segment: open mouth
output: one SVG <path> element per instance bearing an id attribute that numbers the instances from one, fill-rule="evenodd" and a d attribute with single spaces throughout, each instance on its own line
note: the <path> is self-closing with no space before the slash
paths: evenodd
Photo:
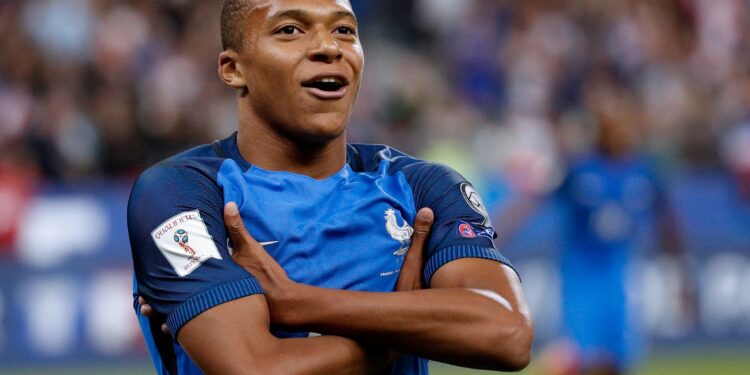
<path id="1" fill-rule="evenodd" d="M 302 86 L 306 88 L 314 88 L 326 92 L 337 92 L 348 85 L 348 82 L 344 78 L 338 77 L 328 76 L 330 77 L 318 77 L 303 83 Z"/>

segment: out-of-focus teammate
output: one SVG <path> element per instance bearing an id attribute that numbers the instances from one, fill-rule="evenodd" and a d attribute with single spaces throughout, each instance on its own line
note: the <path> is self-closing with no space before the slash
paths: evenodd
<path id="1" fill-rule="evenodd" d="M 630 296 L 637 295 L 637 264 L 646 238 L 657 233 L 661 252 L 668 256 L 682 277 L 681 303 L 690 304 L 690 289 L 686 283 L 682 250 L 653 162 L 640 148 L 636 108 L 622 91 L 617 91 L 603 73 L 596 82 L 589 85 L 590 109 L 594 119 L 589 130 L 594 134 L 590 148 L 578 153 L 564 150 L 570 160 L 564 181 L 546 194 L 541 193 L 542 189 L 529 189 L 502 217 L 502 224 L 498 229 L 505 240 L 546 200 L 552 201 L 560 219 L 561 238 L 559 263 L 562 288 L 562 321 L 561 338 L 547 345 L 540 359 L 540 373 L 554 375 L 622 374 L 632 370 L 640 358 L 643 350 L 639 315 Z"/>
<path id="2" fill-rule="evenodd" d="M 591 93 L 599 103 L 593 107 L 596 118 L 596 141 L 592 151 L 572 161 L 567 177 L 555 196 L 562 210 L 564 235 L 560 264 L 562 281 L 563 333 L 572 345 L 572 350 L 577 358 L 574 374 L 625 374 L 636 365 L 642 350 L 642 330 L 638 312 L 629 295 L 637 294 L 638 290 L 628 290 L 637 287 L 635 266 L 646 234 L 655 234 L 659 240 L 658 248 L 676 264 L 681 274 L 681 303 L 685 306 L 690 303 L 690 289 L 685 279 L 684 255 L 654 163 L 641 149 L 637 120 L 637 107 L 624 99 L 627 95 L 612 95 L 606 80 L 592 86 Z"/>
<path id="3" fill-rule="evenodd" d="M 163 320 L 143 316 L 136 302 L 142 329 L 158 371 L 163 374 L 222 374 L 251 373 L 274 374 L 361 373 L 426 374 L 426 357 L 467 367 L 516 370 L 528 365 L 533 331 L 517 274 L 492 244 L 494 232 L 481 199 L 471 185 L 450 168 L 421 161 L 384 146 L 346 144 L 345 129 L 358 91 L 364 59 L 357 33 L 357 20 L 347 0 L 226 0 L 222 12 L 223 53 L 219 56 L 219 77 L 238 92 L 239 131 L 225 139 L 181 153 L 147 170 L 136 182 L 129 205 L 128 220 L 135 271 L 134 293 L 146 299 L 153 312 L 163 316 L 175 341 L 158 333 Z M 404 264 L 421 266 L 419 261 L 403 263 L 407 253 L 419 255 L 425 239 L 423 280 L 398 279 Z M 323 333 L 322 337 L 309 337 L 311 332 Z M 418 232 L 412 245 L 413 224 Z"/>

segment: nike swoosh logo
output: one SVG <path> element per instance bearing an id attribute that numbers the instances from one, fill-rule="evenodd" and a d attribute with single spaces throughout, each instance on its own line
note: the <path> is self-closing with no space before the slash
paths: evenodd
<path id="1" fill-rule="evenodd" d="M 260 245 L 266 247 L 264 246 L 275 244 L 279 242 L 280 241 L 269 241 L 267 242 L 263 242 L 259 243 Z"/>

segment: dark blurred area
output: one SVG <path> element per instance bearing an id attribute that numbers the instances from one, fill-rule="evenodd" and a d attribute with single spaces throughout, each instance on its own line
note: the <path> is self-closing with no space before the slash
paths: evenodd
<path id="1" fill-rule="evenodd" d="M 649 164 L 662 203 L 635 220 L 640 228 L 628 233 L 633 254 L 627 262 L 628 303 L 634 306 L 644 333 L 641 347 L 739 345 L 750 344 L 750 208 L 750 0 L 521 0 L 351 0 L 357 13 L 366 56 L 365 78 L 348 134 L 350 142 L 385 143 L 420 157 L 450 165 L 472 180 L 492 211 L 501 246 L 518 265 L 535 318 L 540 346 L 561 336 L 562 329 L 559 255 L 564 252 L 566 225 L 557 199 L 578 162 L 597 154 L 638 155 Z M 143 169 L 181 150 L 228 135 L 236 129 L 235 93 L 223 86 L 217 76 L 220 1 L 174 0 L 0 0 L 0 362 L 17 365 L 147 357 L 132 311 L 130 256 L 125 221 L 125 206 L 132 181 Z M 671 219 L 666 243 L 657 221 L 666 212 Z"/>

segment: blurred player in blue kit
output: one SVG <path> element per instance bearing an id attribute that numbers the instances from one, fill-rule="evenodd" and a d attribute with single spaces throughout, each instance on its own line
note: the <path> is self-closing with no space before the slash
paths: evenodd
<path id="1" fill-rule="evenodd" d="M 640 292 L 628 289 L 637 287 L 634 269 L 642 248 L 649 243 L 649 234 L 659 235 L 659 249 L 684 268 L 680 243 L 652 160 L 640 148 L 636 106 L 628 101 L 625 90 L 607 74 L 601 74 L 588 85 L 587 102 L 594 118 L 589 130 L 594 133 L 588 150 L 565 150 L 570 160 L 563 182 L 546 196 L 538 193 L 527 193 L 498 218 L 504 222 L 498 230 L 501 237 L 516 232 L 520 223 L 533 214 L 544 200 L 552 202 L 561 227 L 560 260 L 562 315 L 562 339 L 549 344 L 542 357 L 542 373 L 554 375 L 597 374 L 619 374 L 629 372 L 637 362 L 642 350 L 641 326 L 638 312 L 628 295 Z M 683 276 L 683 299 L 688 300 L 690 295 Z"/>
<path id="2" fill-rule="evenodd" d="M 638 285 L 634 267 L 645 243 L 645 234 L 657 234 L 659 241 L 656 247 L 676 265 L 681 278 L 680 302 L 683 308 L 690 302 L 690 289 L 686 280 L 684 256 L 673 218 L 655 168 L 654 161 L 641 150 L 637 108 L 614 80 L 605 75 L 592 83 L 590 88 L 596 120 L 596 139 L 593 152 L 575 159 L 569 168 L 567 177 L 554 197 L 561 206 L 565 219 L 563 223 L 564 233 L 561 264 L 564 335 L 574 342 L 577 361 L 573 373 L 596 374 L 618 374 L 628 372 L 637 363 L 642 351 L 642 332 L 637 304 L 632 303 L 629 294 L 639 292 L 627 290 Z"/>
<path id="3" fill-rule="evenodd" d="M 356 19 L 348 0 L 226 0 L 221 19 L 223 51 L 219 57 L 219 77 L 238 92 L 239 131 L 225 139 L 191 149 L 159 163 L 142 174 L 133 188 L 127 214 L 135 271 L 134 292 L 139 322 L 159 374 L 355 374 L 364 373 L 427 374 L 427 358 L 478 369 L 519 370 L 529 363 L 533 329 L 518 277 L 509 262 L 493 246 L 494 233 L 485 207 L 471 184 L 447 167 L 418 160 L 386 146 L 346 144 L 345 129 L 358 92 L 364 60 Z M 172 338 L 159 332 L 165 322 Z"/>
<path id="4" fill-rule="evenodd" d="M 580 373 L 615 374 L 627 369 L 636 354 L 639 330 L 628 302 L 627 289 L 630 278 L 627 272 L 637 249 L 639 227 L 645 222 L 653 222 L 654 209 L 660 196 L 655 176 L 647 160 L 633 152 L 631 136 L 623 125 L 600 119 L 598 152 L 577 161 L 571 166 L 566 179 L 558 192 L 557 200 L 565 206 L 566 217 L 561 265 L 564 334 L 575 343 Z"/>

